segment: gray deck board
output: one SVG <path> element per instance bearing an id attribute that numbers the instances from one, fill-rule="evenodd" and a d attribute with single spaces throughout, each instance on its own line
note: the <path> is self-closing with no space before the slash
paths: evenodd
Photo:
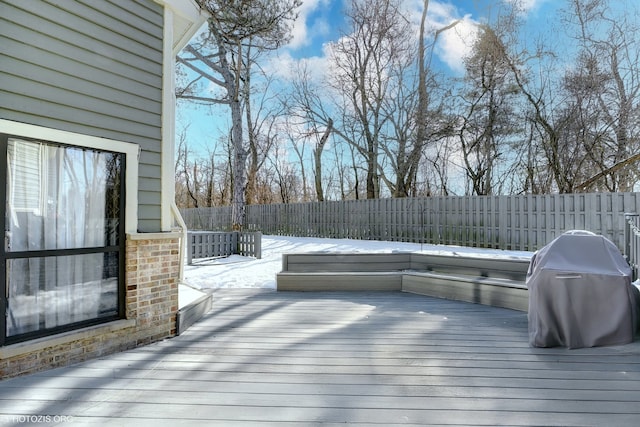
<path id="1" fill-rule="evenodd" d="M 217 290 L 212 309 L 205 317 L 178 337 L 152 345 L 67 367 L 0 382 L 0 425 L 18 425 L 16 415 L 70 416 L 70 425 L 159 426 L 171 425 L 272 426 L 354 425 L 358 426 L 493 425 L 637 426 L 640 422 L 640 340 L 623 346 L 570 350 L 561 348 L 541 349 L 528 347 L 526 313 L 516 311 L 396 292 L 288 293 L 258 290 Z"/>

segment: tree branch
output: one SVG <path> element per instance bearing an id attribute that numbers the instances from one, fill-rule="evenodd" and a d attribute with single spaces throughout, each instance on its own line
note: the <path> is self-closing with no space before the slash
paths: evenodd
<path id="1" fill-rule="evenodd" d="M 575 187 L 577 189 L 584 191 L 586 190 L 597 181 L 606 175 L 615 172 L 620 169 L 628 165 L 640 160 L 640 152 L 626 159 L 621 161 L 606 169 L 598 173 Z"/>
<path id="2" fill-rule="evenodd" d="M 201 76 L 209 80 L 213 83 L 220 86 L 225 87 L 225 83 L 221 80 L 201 69 L 197 67 L 187 60 L 177 55 L 177 61 L 182 64 L 199 74 Z M 206 65 L 211 66 L 207 62 Z"/>
<path id="3" fill-rule="evenodd" d="M 222 99 L 195 96 L 191 95 L 177 95 L 178 98 L 183 99 L 195 101 L 202 102 L 209 104 L 211 103 L 218 104 L 229 105 L 230 101 Z"/>
<path id="4" fill-rule="evenodd" d="M 216 72 L 225 77 L 229 70 L 217 63 L 211 60 L 209 56 L 206 56 L 197 51 L 193 46 L 187 45 L 184 50 L 192 54 L 194 58 L 200 61 L 209 67 Z M 215 83 L 221 86 L 226 87 L 226 82 L 218 79 L 214 77 Z M 224 54 L 220 53 L 218 56 L 224 59 Z"/>

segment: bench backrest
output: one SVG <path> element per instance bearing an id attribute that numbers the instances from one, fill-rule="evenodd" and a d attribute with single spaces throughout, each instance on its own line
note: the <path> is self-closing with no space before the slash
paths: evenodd
<path id="1" fill-rule="evenodd" d="M 411 268 L 411 253 L 396 252 L 392 253 L 348 253 L 326 252 L 312 252 L 314 253 L 291 254 L 283 254 L 283 262 L 282 271 L 287 272 L 368 272 L 401 271 Z"/>
<path id="2" fill-rule="evenodd" d="M 326 252 L 313 252 L 297 254 L 283 254 L 283 260 L 282 271 L 306 273 L 315 272 L 375 272 L 413 270 L 435 272 L 445 274 L 454 274 L 502 278 L 521 281 L 525 280 L 529 264 L 529 260 L 521 258 L 499 258 L 436 254 L 402 252 L 382 253 L 348 253 Z"/>
<path id="3" fill-rule="evenodd" d="M 527 272 L 529 265 L 529 260 L 521 258 L 504 258 L 451 255 L 412 253 L 411 269 L 415 270 L 436 272 L 446 274 L 458 274 L 509 279 L 521 281 L 525 281 Z"/>

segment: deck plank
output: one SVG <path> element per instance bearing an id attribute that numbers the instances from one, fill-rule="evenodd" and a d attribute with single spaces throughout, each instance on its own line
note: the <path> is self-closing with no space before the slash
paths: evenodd
<path id="1" fill-rule="evenodd" d="M 18 415 L 54 415 L 70 417 L 74 425 L 127 425 L 160 427 L 166 425 L 276 426 L 351 425 L 361 426 L 402 425 L 571 425 L 636 426 L 640 418 L 640 341 L 622 346 L 569 350 L 561 348 L 541 349 L 528 347 L 526 313 L 510 310 L 395 292 L 288 293 L 259 290 L 217 290 L 211 312 L 178 337 L 152 345 L 67 367 L 0 382 L 0 425 L 11 425 Z"/>

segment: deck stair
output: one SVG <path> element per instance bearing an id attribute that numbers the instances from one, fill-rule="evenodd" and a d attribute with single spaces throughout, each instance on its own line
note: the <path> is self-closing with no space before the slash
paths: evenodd
<path id="1" fill-rule="evenodd" d="M 525 281 L 530 259 L 518 257 L 494 257 L 454 254 L 439 254 L 419 252 L 358 253 L 313 252 L 296 254 L 283 254 L 283 270 L 276 275 L 277 291 L 399 291 L 501 307 L 524 311 L 528 311 L 528 292 Z"/>

